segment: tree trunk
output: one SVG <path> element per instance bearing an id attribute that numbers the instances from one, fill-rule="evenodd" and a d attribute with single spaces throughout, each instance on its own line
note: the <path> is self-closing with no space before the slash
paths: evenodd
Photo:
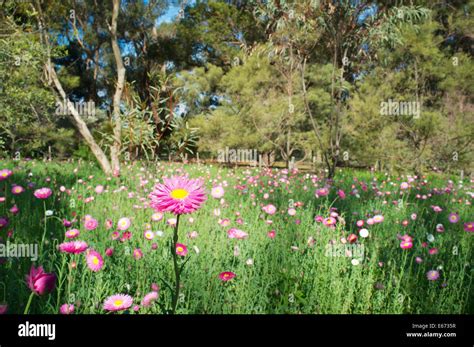
<path id="1" fill-rule="evenodd" d="M 114 172 L 119 172 L 120 168 L 120 158 L 119 158 L 121 150 L 121 130 L 122 126 L 121 121 L 120 104 L 125 82 L 125 69 L 121 55 L 121 53 L 117 38 L 117 22 L 120 6 L 120 0 L 113 0 L 113 6 L 112 21 L 110 27 L 112 48 L 117 69 L 117 82 L 115 92 L 113 99 L 113 113 L 112 117 L 114 125 L 113 132 L 113 144 L 111 147 L 111 161 Z"/>
<path id="2" fill-rule="evenodd" d="M 68 98 L 60 82 L 51 61 L 49 37 L 48 32 L 45 28 L 41 8 L 39 3 L 37 3 L 37 9 L 39 14 L 38 21 L 40 31 L 42 34 L 42 42 L 46 45 L 48 53 L 46 67 L 48 83 L 54 83 L 55 89 L 63 100 L 67 102 L 67 107 L 72 115 L 72 119 L 79 132 L 84 139 L 99 163 L 105 174 L 112 174 L 110 163 L 106 155 L 98 145 L 89 130 L 86 123 L 83 120 L 74 106 Z"/>

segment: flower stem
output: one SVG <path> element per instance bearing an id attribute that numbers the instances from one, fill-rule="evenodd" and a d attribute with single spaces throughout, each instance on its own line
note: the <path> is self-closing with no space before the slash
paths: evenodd
<path id="1" fill-rule="evenodd" d="M 24 315 L 28 314 L 29 309 L 33 298 L 35 294 L 33 291 L 32 291 L 30 295 L 26 306 L 24 311 Z"/>
<path id="2" fill-rule="evenodd" d="M 47 225 L 46 208 L 46 203 L 47 202 L 43 201 L 44 209 L 44 229 L 41 241 L 40 248 L 40 254 L 42 254 L 44 241 L 47 229 Z"/>
<path id="3" fill-rule="evenodd" d="M 178 235 L 179 221 L 180 215 L 178 214 L 177 216 L 176 225 L 174 229 L 173 241 L 171 247 L 171 252 L 173 257 L 173 261 L 175 276 L 176 283 L 175 284 L 175 290 L 173 295 L 172 306 L 172 314 L 175 314 L 177 306 L 180 288 L 180 276 L 181 272 L 179 267 L 178 264 L 178 256 L 176 253 L 176 247 L 178 240 Z"/>

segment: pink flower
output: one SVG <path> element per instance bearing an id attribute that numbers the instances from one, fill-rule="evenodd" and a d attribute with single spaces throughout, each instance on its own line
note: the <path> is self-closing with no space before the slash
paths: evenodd
<path id="1" fill-rule="evenodd" d="M 154 191 L 149 196 L 151 200 L 150 206 L 160 212 L 171 212 L 177 215 L 191 213 L 199 209 L 206 199 L 206 195 L 202 186 L 203 184 L 202 180 L 193 179 L 189 179 L 185 176 L 169 178 L 163 178 L 164 184 L 157 184 Z"/>
<path id="2" fill-rule="evenodd" d="M 433 270 L 429 270 L 431 271 L 428 271 L 426 275 L 428 280 L 432 281 L 436 281 L 439 277 L 439 271 Z"/>
<path id="3" fill-rule="evenodd" d="M 467 222 L 469 223 L 464 223 L 464 230 L 467 232 L 474 232 L 474 222 Z"/>
<path id="4" fill-rule="evenodd" d="M 105 226 L 107 230 L 111 229 L 113 226 L 113 221 L 111 219 L 107 219 L 105 223 Z"/>
<path id="5" fill-rule="evenodd" d="M 444 226 L 441 224 L 437 224 L 436 227 L 436 231 L 439 232 L 444 232 L 445 230 Z"/>
<path id="6" fill-rule="evenodd" d="M 405 190 L 409 188 L 409 184 L 406 182 L 402 182 L 400 186 L 400 189 Z"/>
<path id="7" fill-rule="evenodd" d="M 98 221 L 90 216 L 88 214 L 85 219 L 84 226 L 87 230 L 91 231 L 96 229 L 98 226 Z"/>
<path id="8" fill-rule="evenodd" d="M 52 192 L 53 191 L 49 188 L 43 187 L 45 188 L 38 189 L 34 191 L 34 196 L 39 199 L 46 199 L 51 196 Z"/>
<path id="9" fill-rule="evenodd" d="M 1 170 L 0 171 L 0 181 L 6 180 L 9 177 L 14 173 L 11 170 L 7 169 L 3 169 Z"/>
<path id="10" fill-rule="evenodd" d="M 289 208 L 288 210 L 288 214 L 291 216 L 295 216 L 296 214 L 296 209 L 293 208 Z"/>
<path id="11" fill-rule="evenodd" d="M 9 219 L 6 217 L 1 217 L 0 215 L 0 229 L 1 229 L 8 225 L 9 223 Z"/>
<path id="12" fill-rule="evenodd" d="M 65 237 L 71 239 L 73 239 L 79 236 L 80 232 L 78 229 L 71 229 L 65 232 Z"/>
<path id="13" fill-rule="evenodd" d="M 217 187 L 213 187 L 211 191 L 211 196 L 216 199 L 219 199 L 223 197 L 225 192 L 223 188 L 220 186 L 215 186 Z"/>
<path id="14" fill-rule="evenodd" d="M 384 221 L 384 217 L 381 215 L 375 215 L 373 218 L 374 223 L 380 223 Z"/>
<path id="15" fill-rule="evenodd" d="M 19 209 L 16 204 L 15 205 L 11 207 L 9 211 L 13 214 L 16 215 L 18 212 L 19 214 Z"/>
<path id="16" fill-rule="evenodd" d="M 320 188 L 322 189 L 318 189 L 315 193 L 315 195 L 318 199 L 318 197 L 323 197 L 328 195 L 329 193 L 329 189 L 327 188 Z"/>
<path id="17" fill-rule="evenodd" d="M 229 281 L 236 277 L 236 274 L 232 272 L 223 272 L 219 274 L 219 278 L 224 282 Z"/>
<path id="18" fill-rule="evenodd" d="M 8 310 L 8 306 L 5 302 L 5 304 L 0 304 L 0 315 L 6 314 Z"/>
<path id="19" fill-rule="evenodd" d="M 267 236 L 272 239 L 274 239 L 276 235 L 276 231 L 275 230 L 271 230 L 271 231 L 267 233 Z"/>
<path id="20" fill-rule="evenodd" d="M 356 223 L 356 224 L 358 227 L 362 227 L 364 225 L 364 221 L 362 220 L 358 220 Z"/>
<path id="21" fill-rule="evenodd" d="M 61 243 L 59 246 L 59 250 L 62 252 L 73 254 L 79 254 L 85 251 L 88 247 L 87 243 L 83 241 L 70 241 L 72 242 Z"/>
<path id="22" fill-rule="evenodd" d="M 332 217 L 328 217 L 323 220 L 323 223 L 325 226 L 332 227 L 336 224 L 336 219 Z"/>
<path id="23" fill-rule="evenodd" d="M 95 188 L 95 192 L 98 194 L 99 194 L 103 193 L 104 189 L 105 188 L 101 185 L 97 185 Z"/>
<path id="24" fill-rule="evenodd" d="M 152 291 L 145 295 L 142 301 L 142 306 L 147 307 L 149 307 L 152 303 L 158 299 L 158 295 L 159 295 L 157 291 Z"/>
<path id="25" fill-rule="evenodd" d="M 188 252 L 188 251 L 187 247 L 184 244 L 178 243 L 176 245 L 176 254 L 182 256 L 186 256 Z"/>
<path id="26" fill-rule="evenodd" d="M 143 251 L 142 253 L 141 249 L 138 248 L 134 250 L 133 253 L 134 258 L 137 260 L 141 259 L 143 256 Z"/>
<path id="27" fill-rule="evenodd" d="M 52 273 L 45 273 L 42 266 L 36 268 L 32 264 L 29 275 L 26 276 L 26 280 L 29 287 L 35 294 L 42 295 L 47 294 L 53 291 L 55 287 L 56 283 L 56 275 Z"/>
<path id="28" fill-rule="evenodd" d="M 22 194 L 20 193 L 24 192 L 24 188 L 22 186 L 16 185 L 14 187 L 13 185 L 12 191 L 11 189 L 12 194 L 17 195 Z"/>
<path id="29" fill-rule="evenodd" d="M 232 239 L 232 238 L 239 239 L 243 239 L 249 236 L 248 235 L 248 234 L 240 229 L 232 228 L 228 230 L 228 237 Z"/>
<path id="30" fill-rule="evenodd" d="M 126 217 L 120 218 L 117 224 L 117 229 L 123 231 L 127 230 L 130 227 L 131 223 L 130 219 Z"/>
<path id="31" fill-rule="evenodd" d="M 107 248 L 105 252 L 106 256 L 110 257 L 111 256 L 113 255 L 114 251 L 114 249 L 112 248 Z"/>
<path id="32" fill-rule="evenodd" d="M 104 262 L 102 256 L 96 251 L 91 249 L 87 252 L 86 257 L 87 266 L 94 272 L 97 272 L 101 270 L 103 266 Z"/>
<path id="33" fill-rule="evenodd" d="M 458 213 L 450 213 L 449 217 L 448 218 L 450 223 L 454 223 L 453 224 L 458 222 L 460 218 Z"/>
<path id="34" fill-rule="evenodd" d="M 263 207 L 262 208 L 263 211 L 270 215 L 271 215 L 275 214 L 276 210 L 277 210 L 275 206 L 271 204 L 269 204 Z"/>
<path id="35" fill-rule="evenodd" d="M 113 311 L 118 311 L 125 310 L 131 307 L 133 303 L 133 299 L 131 296 L 122 294 L 117 294 L 109 297 L 104 301 L 103 308 L 105 310 L 115 312 Z"/>
<path id="36" fill-rule="evenodd" d="M 400 244 L 400 247 L 403 249 L 409 249 L 413 247 L 413 243 L 410 241 L 403 240 Z"/>
<path id="37" fill-rule="evenodd" d="M 60 307 L 60 313 L 66 315 L 74 313 L 74 305 L 72 304 L 66 304 L 68 303 L 64 304 Z"/>
<path id="38" fill-rule="evenodd" d="M 338 195 L 342 200 L 346 198 L 346 195 L 344 191 L 340 189 L 339 191 L 338 189 Z"/>
<path id="39" fill-rule="evenodd" d="M 432 208 L 434 212 L 438 213 L 443 211 L 444 210 L 440 207 L 435 205 L 432 205 L 431 208 Z"/>
<path id="40" fill-rule="evenodd" d="M 151 218 L 153 222 L 154 221 L 157 222 L 157 221 L 161 221 L 162 220 L 164 215 L 160 212 L 157 212 L 153 214 Z"/>

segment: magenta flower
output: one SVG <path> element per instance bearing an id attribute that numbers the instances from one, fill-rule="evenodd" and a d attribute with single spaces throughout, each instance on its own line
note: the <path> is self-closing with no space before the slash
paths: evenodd
<path id="1" fill-rule="evenodd" d="M 318 189 L 315 193 L 315 195 L 317 198 L 327 196 L 329 193 L 329 189 L 327 188 L 320 188 L 322 189 Z"/>
<path id="2" fill-rule="evenodd" d="M 9 219 L 6 217 L 0 217 L 0 229 L 1 229 L 8 225 L 9 223 Z"/>
<path id="3" fill-rule="evenodd" d="M 432 281 L 436 281 L 439 277 L 440 276 L 439 271 L 435 270 L 432 270 L 428 271 L 426 275 L 428 280 Z"/>
<path id="4" fill-rule="evenodd" d="M 97 251 L 93 250 L 89 250 L 86 255 L 86 259 L 87 265 L 89 269 L 95 272 L 97 272 L 101 270 L 103 266 L 104 262 L 102 256 Z"/>
<path id="5" fill-rule="evenodd" d="M 458 213 L 450 213 L 449 217 L 448 218 L 450 223 L 456 223 L 458 222 L 460 218 Z"/>
<path id="6" fill-rule="evenodd" d="M 332 217 L 328 217 L 323 220 L 323 223 L 325 226 L 332 227 L 336 224 L 336 219 Z"/>
<path id="7" fill-rule="evenodd" d="M 0 315 L 6 314 L 8 310 L 8 306 L 5 302 L 5 304 L 0 304 Z"/>
<path id="8" fill-rule="evenodd" d="M 85 217 L 84 226 L 87 230 L 91 231 L 96 229 L 98 226 L 98 221 L 95 219 L 91 217 L 93 216 L 88 215 L 86 216 Z"/>
<path id="9" fill-rule="evenodd" d="M 133 303 L 133 299 L 131 296 L 122 294 L 117 294 L 109 297 L 104 301 L 103 308 L 104 310 L 113 312 L 118 311 L 125 310 L 131 307 Z"/>
<path id="10" fill-rule="evenodd" d="M 77 229 L 70 229 L 65 232 L 65 237 L 69 239 L 73 239 L 79 236 L 80 235 L 80 231 Z"/>
<path id="11" fill-rule="evenodd" d="M 117 224 L 117 229 L 123 231 L 127 230 L 130 227 L 131 223 L 130 219 L 126 217 L 122 217 L 124 218 L 120 218 Z"/>
<path id="12" fill-rule="evenodd" d="M 39 199 L 46 199 L 52 195 L 52 191 L 50 188 L 44 187 L 45 188 L 41 188 L 34 191 L 34 196 Z"/>
<path id="13" fill-rule="evenodd" d="M 239 239 L 243 239 L 249 236 L 248 235 L 246 232 L 245 232 L 239 229 L 234 228 L 230 228 L 232 229 L 229 229 L 227 233 L 228 233 L 228 237 L 232 239 L 232 238 Z"/>
<path id="14" fill-rule="evenodd" d="M 72 242 L 67 242 L 59 244 L 59 250 L 62 252 L 73 254 L 79 254 L 84 252 L 88 247 L 87 243 L 83 241 L 70 241 Z"/>
<path id="15" fill-rule="evenodd" d="M 26 276 L 26 280 L 28 285 L 32 292 L 36 293 L 38 295 L 42 295 L 47 294 L 53 291 L 55 287 L 56 283 L 56 275 L 52 273 L 45 273 L 42 265 L 36 268 L 32 264 L 29 275 Z"/>
<path id="16" fill-rule="evenodd" d="M 0 181 L 6 180 L 9 177 L 14 173 L 11 170 L 7 169 L 3 169 L 1 170 L 0 171 Z"/>
<path id="17" fill-rule="evenodd" d="M 346 194 L 345 194 L 344 190 L 340 189 L 339 191 L 338 189 L 338 194 L 339 198 L 343 200 L 344 199 L 346 198 Z"/>
<path id="18" fill-rule="evenodd" d="M 236 277 L 236 274 L 232 272 L 223 272 L 219 274 L 219 278 L 224 282 L 229 281 Z"/>
<path id="19" fill-rule="evenodd" d="M 469 223 L 464 223 L 464 230 L 467 232 L 474 232 L 474 222 L 467 222 Z"/>
<path id="20" fill-rule="evenodd" d="M 25 190 L 22 186 L 16 185 L 14 185 L 11 190 L 12 194 L 17 195 L 21 194 Z"/>
<path id="21" fill-rule="evenodd" d="M 188 251 L 187 247 L 184 244 L 178 243 L 176 245 L 176 254 L 182 256 L 186 256 L 188 252 Z"/>
<path id="22" fill-rule="evenodd" d="M 153 192 L 149 196 L 151 200 L 150 206 L 160 212 L 171 212 L 177 215 L 191 213 L 199 209 L 206 199 L 206 195 L 202 186 L 203 182 L 198 179 L 189 179 L 185 176 L 176 176 L 170 179 L 166 178 L 163 179 L 164 184 L 157 184 Z"/>
<path id="23" fill-rule="evenodd" d="M 219 199 L 223 197 L 225 192 L 223 188 L 221 186 L 217 186 L 213 188 L 212 188 L 211 192 L 211 196 L 216 199 Z"/>
<path id="24" fill-rule="evenodd" d="M 134 250 L 133 253 L 134 258 L 137 260 L 141 259 L 143 256 L 143 251 L 142 253 L 141 249 L 138 248 Z"/>
<path id="25" fill-rule="evenodd" d="M 159 295 L 157 291 L 154 291 L 147 293 L 144 297 L 142 301 L 142 306 L 147 307 L 149 307 L 152 303 L 158 299 L 158 295 Z"/>
<path id="26" fill-rule="evenodd" d="M 64 304 L 60 307 L 60 313 L 66 315 L 74 313 L 74 305 L 72 304 L 66 304 L 68 303 Z"/>

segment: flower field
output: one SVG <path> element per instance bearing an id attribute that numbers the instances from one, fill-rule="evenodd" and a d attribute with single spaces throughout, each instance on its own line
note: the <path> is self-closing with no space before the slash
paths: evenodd
<path id="1" fill-rule="evenodd" d="M 324 180 L 322 175 L 256 168 L 235 169 L 204 165 L 161 162 L 153 166 L 137 163 L 123 168 L 120 177 L 107 177 L 96 167 L 88 164 L 24 161 L 1 163 L 0 168 L 0 235 L 2 244 L 0 258 L 0 313 L 107 314 L 224 314 L 245 313 L 249 314 L 408 313 L 474 313 L 472 275 L 474 216 L 472 206 L 472 180 L 433 175 L 425 177 L 391 176 L 382 172 L 363 172 L 340 170 L 333 181 Z M 31 245 L 38 253 L 18 256 L 11 253 L 21 245 Z"/>

